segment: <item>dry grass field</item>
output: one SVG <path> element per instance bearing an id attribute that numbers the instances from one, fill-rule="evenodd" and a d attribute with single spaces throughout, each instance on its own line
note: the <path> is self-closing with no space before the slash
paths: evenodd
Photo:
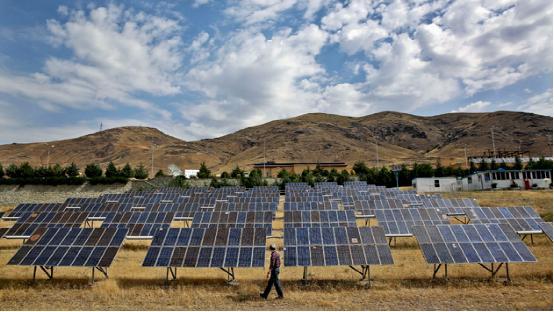
<path id="1" fill-rule="evenodd" d="M 274 300 L 274 292 L 266 302 L 258 297 L 258 292 L 265 286 L 264 273 L 261 269 L 236 269 L 239 286 L 229 286 L 225 283 L 226 273 L 215 269 L 178 269 L 179 278 L 168 287 L 164 285 L 166 269 L 140 267 L 149 242 L 134 241 L 126 243 L 109 270 L 110 279 L 100 277 L 94 285 L 89 285 L 90 270 L 82 268 L 61 268 L 54 271 L 54 280 L 47 280 L 42 274 L 36 283 L 32 285 L 32 267 L 5 266 L 22 241 L 0 239 L 0 308 L 10 310 L 64 310 L 75 309 L 98 310 L 170 310 L 185 309 L 232 310 L 239 309 L 256 310 L 488 310 L 552 310 L 552 243 L 542 235 L 536 237 L 531 249 L 538 259 L 538 263 L 510 265 L 511 285 L 503 285 L 504 270 L 500 270 L 498 281 L 488 281 L 489 273 L 477 265 L 449 265 L 449 280 L 431 280 L 433 266 L 426 263 L 415 240 L 411 238 L 400 238 L 392 251 L 395 264 L 390 266 L 371 266 L 371 272 L 373 280 L 370 289 L 358 284 L 358 274 L 345 267 L 310 268 L 309 285 L 301 285 L 302 268 L 283 268 L 282 278 L 286 300 Z M 451 195 L 476 198 L 482 205 L 520 205 L 524 203 L 533 206 L 543 215 L 552 214 L 552 192 L 522 191 L 465 193 Z M 274 225 L 278 236 L 282 227 L 282 220 L 275 220 Z M 269 239 L 282 247 L 282 240 Z M 9 206 L 0 206 L 2 210 L 13 208 Z"/>

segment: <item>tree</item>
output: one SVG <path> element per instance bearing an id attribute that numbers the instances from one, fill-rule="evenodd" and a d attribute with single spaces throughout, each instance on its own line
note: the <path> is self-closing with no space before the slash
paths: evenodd
<path id="1" fill-rule="evenodd" d="M 71 164 L 64 169 L 65 173 L 68 177 L 75 177 L 79 176 L 79 170 L 78 166 L 74 163 L 72 162 Z"/>
<path id="2" fill-rule="evenodd" d="M 202 162 L 198 173 L 197 176 L 198 178 L 202 179 L 206 179 L 210 177 L 211 176 L 211 172 L 207 167 L 205 163 L 206 162 Z"/>
<path id="3" fill-rule="evenodd" d="M 156 178 L 160 177 L 164 177 L 165 175 L 165 174 L 162 169 L 161 169 L 157 171 L 155 175 Z"/>
<path id="4" fill-rule="evenodd" d="M 523 167 L 521 157 L 520 159 L 519 155 L 516 155 L 515 160 L 513 167 L 513 169 L 517 170 L 521 170 Z"/>
<path id="5" fill-rule="evenodd" d="M 369 174 L 369 169 L 363 161 L 358 161 L 360 162 L 356 162 L 353 167 L 353 170 L 357 176 L 361 178 L 367 176 L 368 172 Z"/>
<path id="6" fill-rule="evenodd" d="M 1 164 L 0 165 L 0 177 L 1 179 L 4 175 L 4 170 Z"/>
<path id="7" fill-rule="evenodd" d="M 229 179 L 230 177 L 229 173 L 225 171 L 221 173 L 220 176 L 222 179 Z"/>
<path id="8" fill-rule="evenodd" d="M 102 170 L 98 164 L 88 164 L 85 168 L 85 173 L 86 177 L 90 178 L 94 178 L 101 177 L 102 175 Z"/>
<path id="9" fill-rule="evenodd" d="M 238 165 L 231 171 L 231 178 L 238 179 L 244 176 L 244 171 L 241 169 L 240 169 Z"/>
<path id="10" fill-rule="evenodd" d="M 129 178 L 133 177 L 133 170 L 129 163 L 126 163 L 126 164 L 121 170 L 119 174 L 119 175 L 124 177 Z"/>
<path id="11" fill-rule="evenodd" d="M 434 176 L 437 177 L 443 177 L 444 175 L 444 169 L 441 164 L 440 161 L 441 160 L 438 160 L 434 171 Z"/>
<path id="12" fill-rule="evenodd" d="M 277 175 L 278 178 L 285 179 L 289 178 L 289 176 L 290 176 L 288 171 L 284 169 L 283 169 L 279 171 Z"/>
<path id="13" fill-rule="evenodd" d="M 34 176 L 34 170 L 32 166 L 27 162 L 23 162 L 19 167 L 19 173 L 21 178 L 30 178 Z"/>
<path id="14" fill-rule="evenodd" d="M 476 172 L 477 169 L 474 162 L 472 161 L 470 161 L 469 173 L 473 173 Z"/>
<path id="15" fill-rule="evenodd" d="M 498 169 L 498 167 L 495 159 L 493 158 L 491 161 L 490 166 L 490 170 L 494 170 Z"/>
<path id="16" fill-rule="evenodd" d="M 137 179 L 146 179 L 148 176 L 148 172 L 142 163 L 140 163 L 136 169 L 134 171 L 134 177 Z"/>
<path id="17" fill-rule="evenodd" d="M 5 173 L 8 177 L 13 178 L 18 178 L 19 176 L 19 170 L 18 166 L 14 164 L 10 164 L 6 169 Z"/>
<path id="18" fill-rule="evenodd" d="M 112 163 L 114 162 L 109 162 L 106 168 L 105 175 L 108 178 L 119 176 L 119 173 L 117 167 Z"/>
<path id="19" fill-rule="evenodd" d="M 61 177 L 65 176 L 65 172 L 61 165 L 59 164 L 55 164 L 54 166 L 50 167 L 51 171 L 53 177 Z"/>
<path id="20" fill-rule="evenodd" d="M 484 160 L 486 159 L 482 158 L 480 163 L 479 164 L 479 171 L 485 171 L 489 170 L 489 168 L 488 163 Z"/>

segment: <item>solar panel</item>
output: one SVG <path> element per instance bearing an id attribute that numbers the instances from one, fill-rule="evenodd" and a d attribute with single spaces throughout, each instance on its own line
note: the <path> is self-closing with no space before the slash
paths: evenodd
<path id="1" fill-rule="evenodd" d="M 553 239 L 553 226 L 551 222 L 539 222 L 538 224 L 541 229 L 546 236 L 552 241 Z"/>
<path id="2" fill-rule="evenodd" d="M 376 209 L 375 214 L 379 224 L 384 230 L 386 236 L 412 236 L 412 226 L 417 225 L 449 224 L 448 218 L 435 209 L 416 208 L 400 209 L 394 209 L 391 208 L 387 209 Z"/>
<path id="3" fill-rule="evenodd" d="M 195 213 L 192 223 L 192 227 L 198 227 L 205 228 L 213 226 L 237 228 L 251 227 L 258 228 L 264 228 L 266 231 L 266 235 L 271 235 L 273 215 L 273 211 L 251 211 L 247 212 L 239 211 L 215 211 L 211 212 L 199 212 Z"/>
<path id="4" fill-rule="evenodd" d="M 60 211 L 64 209 L 64 205 L 60 203 L 41 203 L 37 204 L 33 203 L 23 203 L 25 204 L 20 204 L 13 209 L 13 210 L 8 213 L 8 215 L 3 217 L 5 219 L 16 219 L 21 217 L 30 213 L 51 212 Z"/>
<path id="5" fill-rule="evenodd" d="M 307 210 L 305 211 L 285 211 L 284 216 L 284 223 L 285 227 L 330 227 L 344 226 L 356 227 L 356 217 L 353 210 Z"/>
<path id="6" fill-rule="evenodd" d="M 88 214 L 87 212 L 79 212 L 68 211 L 64 212 L 52 212 L 38 213 L 34 212 L 20 215 L 15 224 L 6 232 L 5 236 L 11 238 L 24 238 L 29 237 L 38 227 L 78 227 L 82 225 L 87 218 Z"/>
<path id="7" fill-rule="evenodd" d="M 535 262 L 536 259 L 526 245 L 522 242 L 517 234 L 506 224 L 453 224 L 449 225 L 438 225 L 414 226 L 413 231 L 425 258 L 428 263 L 438 264 L 449 263 L 497 263 L 520 262 Z"/>
<path id="8" fill-rule="evenodd" d="M 502 223 L 509 224 L 516 232 L 521 234 L 530 233 L 540 233 L 542 230 L 538 223 L 543 222 L 541 217 L 537 214 L 533 208 L 529 207 L 476 207 L 464 209 L 464 212 L 469 219 L 471 223 Z"/>
<path id="9" fill-rule="evenodd" d="M 316 201 L 294 202 L 285 202 L 284 207 L 284 211 L 307 210 L 338 210 L 339 208 L 338 201 L 322 200 L 324 201 Z"/>
<path id="10" fill-rule="evenodd" d="M 169 228 L 174 216 L 174 212 L 126 212 L 122 213 L 116 213 L 108 215 L 101 225 L 105 227 L 128 228 L 127 238 L 149 238 L 154 236 L 160 229 Z"/>
<path id="11" fill-rule="evenodd" d="M 46 228 L 42 227 L 37 229 L 33 234 L 21 247 L 8 263 L 8 265 L 22 265 L 47 266 L 51 267 L 58 266 L 109 267 L 113 261 L 124 240 L 127 229 L 103 228 Z"/>
<path id="12" fill-rule="evenodd" d="M 323 266 L 356 265 L 393 264 L 393 259 L 382 228 L 378 227 L 335 227 L 333 228 L 317 227 L 311 228 L 285 228 L 284 237 L 285 248 L 284 250 L 285 256 L 284 260 L 285 266 Z"/>
<path id="13" fill-rule="evenodd" d="M 264 228 L 238 228 L 210 227 L 208 228 L 172 228 L 161 230 L 156 234 L 147 252 L 142 266 L 150 267 L 263 267 L 265 262 L 265 254 L 266 234 Z"/>

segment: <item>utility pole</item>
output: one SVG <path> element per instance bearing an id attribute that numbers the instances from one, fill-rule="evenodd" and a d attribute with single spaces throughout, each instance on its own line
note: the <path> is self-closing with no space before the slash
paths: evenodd
<path id="1" fill-rule="evenodd" d="M 50 149 L 56 147 L 53 145 L 49 146 L 48 145 L 47 152 L 47 162 L 46 166 L 48 167 L 49 166 L 50 156 Z"/>
<path id="2" fill-rule="evenodd" d="M 264 156 L 264 164 L 263 168 L 264 170 L 263 177 L 265 178 L 267 177 L 266 170 L 266 140 L 264 136 L 263 146 Z"/>
<path id="3" fill-rule="evenodd" d="M 464 144 L 464 150 L 465 158 L 466 168 L 469 168 L 467 153 L 467 144 Z"/>
<path id="4" fill-rule="evenodd" d="M 152 143 L 151 150 L 151 175 L 153 179 L 154 176 L 154 152 L 155 144 Z"/>
<path id="5" fill-rule="evenodd" d="M 379 167 L 379 152 L 377 139 L 375 139 L 376 153 L 377 167 Z"/>
<path id="6" fill-rule="evenodd" d="M 490 128 L 491 132 L 492 143 L 493 151 L 493 156 L 495 159 L 496 162 L 496 151 L 494 135 L 494 127 L 492 127 Z"/>

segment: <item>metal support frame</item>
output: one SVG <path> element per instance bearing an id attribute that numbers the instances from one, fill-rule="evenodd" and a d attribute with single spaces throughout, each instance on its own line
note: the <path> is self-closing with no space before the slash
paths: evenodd
<path id="1" fill-rule="evenodd" d="M 477 263 L 486 270 L 491 273 L 490 281 L 495 281 L 496 279 L 497 274 L 502 267 L 503 266 L 505 266 L 506 274 L 506 278 L 505 283 L 510 283 L 511 279 L 509 273 L 509 268 L 508 263 L 500 263 L 495 269 L 494 263 L 490 263 L 490 268 L 485 265 L 481 263 Z"/>
<path id="2" fill-rule="evenodd" d="M 177 278 L 177 267 L 173 268 L 171 267 L 167 267 L 166 276 L 166 284 L 169 284 L 170 281 L 175 281 Z M 170 276 L 171 274 L 171 278 L 170 280 Z"/>
<path id="3" fill-rule="evenodd" d="M 107 268 L 99 267 L 92 267 L 91 283 L 92 285 L 95 281 L 95 271 L 97 270 L 103 274 L 106 278 L 109 278 L 108 271 L 108 269 Z"/>
<path id="4" fill-rule="evenodd" d="M 526 240 L 525 239 L 528 235 L 530 236 L 531 244 L 532 245 L 534 245 L 533 234 L 522 234 L 524 235 L 521 237 L 522 240 Z"/>
<path id="5" fill-rule="evenodd" d="M 436 276 L 436 275 L 442 266 L 444 266 L 444 279 L 447 280 L 448 280 L 448 268 L 446 263 L 444 264 L 433 264 L 434 268 L 432 279 L 435 280 Z"/>
<path id="6" fill-rule="evenodd" d="M 52 266 L 38 266 L 46 275 L 49 278 L 47 279 L 52 279 L 53 277 L 54 267 Z M 33 273 L 33 282 L 37 281 L 36 280 L 36 278 L 37 266 L 34 266 Z"/>
<path id="7" fill-rule="evenodd" d="M 302 283 L 305 285 L 307 284 L 308 280 L 308 267 L 306 266 L 304 266 L 303 275 Z"/>
<path id="8" fill-rule="evenodd" d="M 370 266 L 368 265 L 361 265 L 361 269 L 359 271 L 356 267 L 352 266 L 349 266 L 351 269 L 359 274 L 360 274 L 361 278 L 360 277 L 360 282 L 364 284 L 367 284 L 367 286 L 370 286 L 370 279 L 371 281 L 370 274 Z"/>
<path id="9" fill-rule="evenodd" d="M 234 268 L 226 268 L 228 269 L 221 267 L 223 268 L 219 268 L 226 273 L 227 273 L 227 284 L 232 285 L 238 285 L 238 283 L 236 280 L 235 274 L 234 272 Z"/>
<path id="10" fill-rule="evenodd" d="M 464 216 L 463 220 L 460 219 L 456 216 L 453 217 L 453 218 L 463 224 L 468 224 L 470 221 L 470 219 L 465 216 Z"/>
<path id="11" fill-rule="evenodd" d="M 389 247 L 392 247 L 397 245 L 397 241 L 396 238 L 398 237 L 394 236 L 391 236 L 393 237 L 389 237 L 389 241 L 388 243 Z M 394 245 L 393 243 L 394 241 Z"/>

